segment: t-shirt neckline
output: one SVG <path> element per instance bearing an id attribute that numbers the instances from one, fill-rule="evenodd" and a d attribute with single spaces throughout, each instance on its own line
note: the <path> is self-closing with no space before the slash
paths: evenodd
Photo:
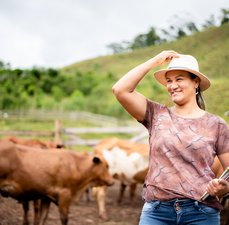
<path id="1" fill-rule="evenodd" d="M 207 113 L 205 110 L 202 116 L 201 114 L 199 117 L 185 117 L 177 114 L 172 111 L 172 107 L 168 107 L 169 113 L 174 116 L 178 118 L 190 120 L 196 120 L 204 118 L 207 114 Z"/>

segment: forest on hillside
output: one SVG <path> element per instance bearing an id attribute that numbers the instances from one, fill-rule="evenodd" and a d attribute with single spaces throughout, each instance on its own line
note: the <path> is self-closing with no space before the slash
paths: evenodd
<path id="1" fill-rule="evenodd" d="M 212 27 L 219 25 L 220 26 L 224 24 L 229 22 L 229 9 L 221 9 L 217 19 L 215 15 L 210 15 L 208 19 L 199 27 L 192 21 L 190 21 L 178 15 L 174 15 L 173 22 L 166 28 L 157 29 L 154 27 L 150 27 L 146 33 L 139 34 L 135 36 L 133 40 L 123 41 L 119 43 L 112 43 L 107 46 L 108 50 L 109 48 L 113 54 L 115 54 L 127 52 L 142 48 L 149 46 L 161 44 L 167 42 L 174 41 L 186 36 L 191 35 L 197 32 L 201 32 L 203 30 L 207 28 Z"/>
<path id="2" fill-rule="evenodd" d="M 125 113 L 118 104 L 114 104 L 108 96 L 107 91 L 111 92 L 111 87 L 117 79 L 117 74 L 111 70 L 105 70 L 103 76 L 99 75 L 100 66 L 97 64 L 92 68 L 85 71 L 78 69 L 68 74 L 67 70 L 63 71 L 52 68 L 47 68 L 15 69 L 11 68 L 10 64 L 0 61 L 0 81 L 1 85 L 0 106 L 1 111 L 12 110 L 22 110 L 24 111 L 32 109 L 71 111 L 75 110 L 80 111 L 85 111 L 119 117 L 120 116 L 125 116 Z M 174 30 L 176 35 L 167 39 L 163 38 L 156 34 L 152 27 L 149 32 L 136 36 L 127 49 L 122 48 L 121 52 L 113 46 L 114 54 L 133 51 L 139 48 L 143 49 L 150 46 L 162 45 L 169 42 L 175 38 L 178 41 L 186 36 L 195 35 L 195 33 L 200 33 L 211 27 L 216 27 L 216 21 L 212 16 L 204 23 L 203 30 L 198 30 L 193 22 L 189 22 L 185 27 L 177 27 L 174 25 L 172 29 Z M 222 9 L 218 24 L 219 28 L 229 23 L 229 10 Z M 161 90 L 155 87 L 159 94 Z M 154 86 L 154 83 L 149 84 Z"/>
<path id="3" fill-rule="evenodd" d="M 87 98 L 92 95 L 94 90 L 98 85 L 105 80 L 96 75 L 95 77 L 96 71 L 91 71 L 84 73 L 77 71 L 75 76 L 69 76 L 65 74 L 61 74 L 58 70 L 50 68 L 49 69 L 37 68 L 28 69 L 24 70 L 20 69 L 12 69 L 6 65 L 2 64 L 0 67 L 0 80 L 1 86 L 0 105 L 0 109 L 5 110 L 23 109 L 24 110 L 33 108 L 42 109 L 54 109 L 59 110 L 63 108 L 67 111 L 76 110 L 96 111 L 92 108 L 87 108 Z M 114 80 L 111 74 L 108 74 L 105 81 L 109 83 Z M 91 97 L 89 102 L 97 101 L 100 96 Z"/>

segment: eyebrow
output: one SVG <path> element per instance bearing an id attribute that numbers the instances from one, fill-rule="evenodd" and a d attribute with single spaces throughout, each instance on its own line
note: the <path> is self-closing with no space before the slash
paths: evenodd
<path id="1" fill-rule="evenodd" d="M 175 78 L 182 77 L 184 77 L 184 75 L 180 74 L 178 75 L 176 75 Z M 165 79 L 168 80 L 172 78 L 167 77 L 167 75 L 165 75 Z"/>

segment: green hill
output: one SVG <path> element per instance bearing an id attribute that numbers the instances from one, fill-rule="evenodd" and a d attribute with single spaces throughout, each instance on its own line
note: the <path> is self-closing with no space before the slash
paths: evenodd
<path id="1" fill-rule="evenodd" d="M 98 113 L 128 118 L 128 114 L 121 107 L 112 94 L 111 87 L 120 77 L 132 68 L 157 54 L 163 50 L 168 49 L 172 49 L 180 53 L 193 55 L 199 60 L 200 71 L 208 76 L 212 82 L 211 88 L 204 94 L 207 104 L 207 110 L 210 112 L 215 113 L 227 120 L 229 123 L 229 117 L 224 115 L 226 111 L 229 111 L 229 51 L 229 24 L 226 24 L 220 27 L 214 27 L 190 36 L 185 37 L 176 41 L 146 48 L 123 54 L 100 57 L 69 65 L 60 70 L 61 74 L 71 76 L 75 76 L 78 74 L 90 74 L 91 77 L 98 82 L 92 90 L 85 103 L 85 105 L 89 105 L 84 109 Z M 150 98 L 165 104 L 171 104 L 167 93 L 161 85 L 159 85 L 149 74 L 142 82 L 139 87 L 139 91 Z M 89 84 L 90 86 L 90 79 L 88 79 Z"/>

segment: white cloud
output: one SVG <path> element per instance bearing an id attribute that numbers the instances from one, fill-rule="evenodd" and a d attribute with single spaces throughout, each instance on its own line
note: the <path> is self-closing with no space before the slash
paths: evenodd
<path id="1" fill-rule="evenodd" d="M 37 65 L 35 64 L 43 65 L 44 63 L 42 54 L 42 50 L 44 45 L 44 42 L 41 37 L 38 36 L 21 29 L 13 25 L 9 22 L 1 18 L 0 21 L 0 27 L 4 27 L 6 28 L 1 30 L 1 45 L 0 49 L 1 49 L 0 59 L 4 61 L 5 62 L 13 63 L 13 66 L 18 67 L 31 67 L 31 65 Z"/>

